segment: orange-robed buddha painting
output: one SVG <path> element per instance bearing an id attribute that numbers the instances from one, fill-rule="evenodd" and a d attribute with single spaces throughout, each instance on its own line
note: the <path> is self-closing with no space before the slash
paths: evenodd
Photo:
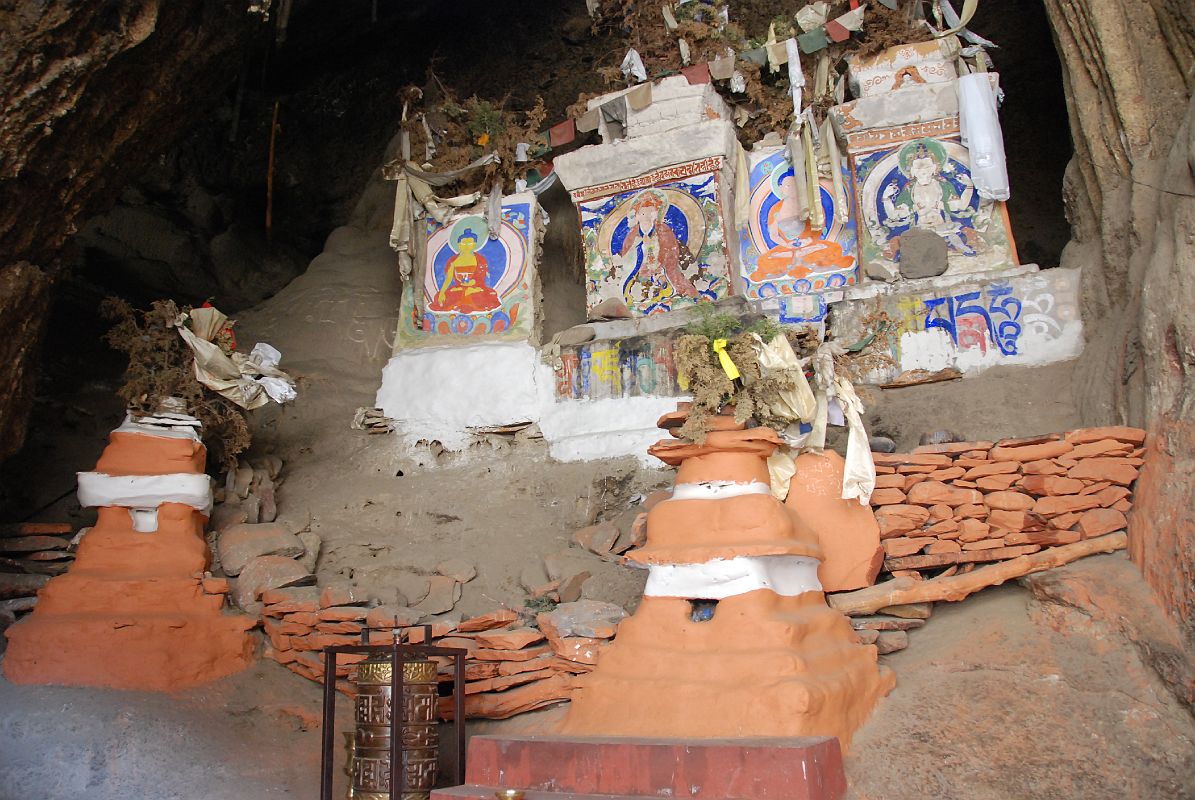
<path id="1" fill-rule="evenodd" d="M 817 198 L 826 221 L 824 230 L 815 229 L 808 218 L 803 218 L 793 167 L 783 149 L 754 161 L 750 173 L 749 218 L 739 221 L 740 260 L 746 295 L 753 299 L 802 294 L 853 284 L 857 281 L 856 237 L 854 218 L 850 211 L 848 196 L 836 198 L 832 181 L 822 179 Z M 844 196 L 850 179 L 844 177 Z"/>
<path id="2" fill-rule="evenodd" d="M 527 338 L 532 329 L 535 286 L 534 243 L 535 203 L 508 198 L 503 204 L 496 237 L 491 237 L 486 217 L 478 214 L 459 216 L 442 225 L 434 220 L 427 220 L 427 242 L 421 286 L 415 291 L 404 291 L 400 340 L 409 345 L 443 343 L 442 337 L 471 337 L 497 335 L 502 339 Z"/>

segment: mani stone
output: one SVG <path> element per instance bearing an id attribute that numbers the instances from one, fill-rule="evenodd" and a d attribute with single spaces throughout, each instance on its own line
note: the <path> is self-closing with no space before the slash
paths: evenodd
<path id="1" fill-rule="evenodd" d="M 934 232 L 917 228 L 911 228 L 900 237 L 900 273 L 904 278 L 913 279 L 939 276 L 945 272 L 948 266 L 948 249 L 945 240 Z"/>

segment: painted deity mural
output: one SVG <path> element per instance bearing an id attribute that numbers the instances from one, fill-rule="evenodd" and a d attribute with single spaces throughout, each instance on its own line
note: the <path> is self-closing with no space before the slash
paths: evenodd
<path id="1" fill-rule="evenodd" d="M 720 158 L 715 158 L 667 169 L 605 187 L 596 187 L 573 194 L 579 208 L 585 260 L 588 309 L 613 299 L 624 303 L 634 317 L 658 314 L 706 300 L 716 300 L 732 294 L 721 207 Z M 604 189 L 613 189 L 612 193 L 598 195 Z"/>
<path id="2" fill-rule="evenodd" d="M 854 186 L 858 198 L 859 254 L 863 264 L 875 264 L 894 275 L 900 259 L 900 236 L 914 227 L 938 234 L 948 245 L 948 275 L 1006 268 L 1018 264 L 1004 204 L 980 198 L 971 181 L 968 150 L 955 137 L 939 138 L 916 136 L 865 152 L 852 152 Z M 866 134 L 882 139 L 900 138 L 881 131 Z M 904 132 L 917 133 L 920 125 L 904 126 Z"/>
<path id="3" fill-rule="evenodd" d="M 458 338 L 463 343 L 474 343 L 480 338 L 512 340 L 529 338 L 533 332 L 536 285 L 533 225 L 536 206 L 532 201 L 508 202 L 502 205 L 502 220 L 497 238 L 489 238 L 487 221 L 482 215 L 469 215 L 456 218 L 443 225 L 430 218 L 426 223 L 427 243 L 421 287 L 405 286 L 402 301 L 402 320 L 399 331 L 400 343 L 409 346 L 424 344 L 445 344 L 447 339 Z"/>
<path id="4" fill-rule="evenodd" d="M 848 210 L 845 223 L 840 218 L 840 203 L 850 209 L 849 173 L 843 176 L 845 198 L 836 198 L 832 181 L 828 178 L 821 181 L 819 199 L 827 226 L 824 231 L 814 230 L 809 221 L 798 219 L 798 204 L 793 167 L 784 149 L 759 158 L 750 168 L 750 216 L 739 224 L 740 261 L 746 296 L 753 299 L 804 294 L 857 283 L 855 222 Z"/>

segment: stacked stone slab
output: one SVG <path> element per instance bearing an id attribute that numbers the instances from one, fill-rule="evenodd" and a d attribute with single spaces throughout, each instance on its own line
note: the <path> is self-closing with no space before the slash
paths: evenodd
<path id="1" fill-rule="evenodd" d="M 894 683 L 893 674 L 877 665 L 876 648 L 860 644 L 845 616 L 827 607 L 816 573 L 822 554 L 816 534 L 770 492 L 766 460 L 782 442 L 771 428 L 744 429 L 725 416 L 702 445 L 670 440 L 657 443 L 649 452 L 678 469 L 673 497 L 655 506 L 648 515 L 646 546 L 628 555 L 651 571 L 639 610 L 621 624 L 616 641 L 603 653 L 593 674 L 584 680 L 563 727 L 564 735 L 710 738 L 836 736 L 844 745 Z M 674 427 L 685 415 L 681 412 L 661 419 L 661 426 Z"/>
<path id="2" fill-rule="evenodd" d="M 322 683 L 324 671 L 323 647 L 360 644 L 366 628 L 368 644 L 421 643 L 465 649 L 465 709 L 467 718 L 502 719 L 570 700 L 577 687 L 576 676 L 591 671 L 599 653 L 607 646 L 625 612 L 613 604 L 589 601 L 560 604 L 554 611 L 539 614 L 533 628 L 527 615 L 506 608 L 466 619 L 444 617 L 430 621 L 431 640 L 426 639 L 419 612 L 385 605 L 369 608 L 346 587 L 297 587 L 264 591 L 264 627 L 271 646 L 266 655 L 301 676 Z M 337 658 L 337 678 L 352 678 L 354 667 L 364 656 L 344 653 Z M 452 697 L 444 697 L 438 713 L 445 719 L 452 718 Z M 441 659 L 441 682 L 452 681 L 451 660 Z M 354 690 L 352 684 L 341 680 L 337 686 L 350 695 Z"/>
<path id="3" fill-rule="evenodd" d="M 3 666 L 6 677 L 15 683 L 79 685 L 132 689 L 169 690 L 197 685 L 238 671 L 252 662 L 256 644 L 247 631 L 255 623 L 247 617 L 221 612 L 228 583 L 203 577 L 210 558 L 202 531 L 211 506 L 210 481 L 204 473 L 206 452 L 195 430 L 197 421 L 181 417 L 176 425 L 142 424 L 130 418 L 113 433 L 93 473 L 80 473 L 80 503 L 98 507 L 98 521 L 80 542 L 75 562 L 67 573 L 54 578 L 42 589 L 34 612 L 8 630 L 9 646 Z"/>
<path id="4" fill-rule="evenodd" d="M 873 454 L 877 470 L 877 486 L 871 498 L 885 551 L 884 570 L 898 573 L 909 570 L 969 570 L 974 564 L 1003 560 L 1125 529 L 1132 504 L 1132 488 L 1143 460 L 1144 430 L 1126 427 L 1102 427 L 999 442 L 968 442 L 918 447 L 911 453 Z"/>

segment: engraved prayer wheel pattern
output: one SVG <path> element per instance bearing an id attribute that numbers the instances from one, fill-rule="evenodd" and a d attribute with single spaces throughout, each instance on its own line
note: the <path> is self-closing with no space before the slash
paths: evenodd
<path id="1" fill-rule="evenodd" d="M 356 680 L 358 692 L 355 703 L 355 753 L 351 765 L 351 790 L 349 796 L 355 800 L 389 800 L 390 782 L 390 724 L 393 705 L 391 694 L 392 665 L 388 654 L 384 660 L 370 660 L 359 664 Z M 437 691 L 437 665 L 428 659 L 402 662 L 403 698 L 401 715 L 402 763 L 405 777 L 401 800 L 428 800 L 437 777 L 438 735 L 435 719 Z"/>

